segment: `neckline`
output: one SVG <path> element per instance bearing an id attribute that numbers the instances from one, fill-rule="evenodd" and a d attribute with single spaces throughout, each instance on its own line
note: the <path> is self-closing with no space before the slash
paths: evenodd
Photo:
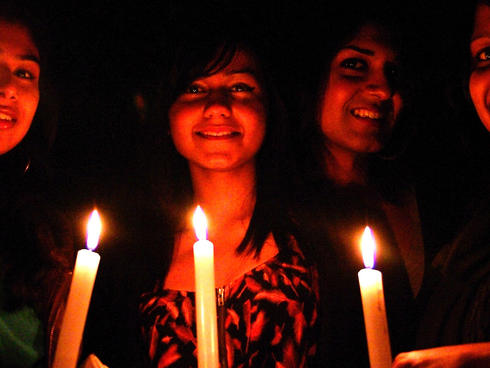
<path id="1" fill-rule="evenodd" d="M 279 250 L 275 255 L 265 260 L 251 269 L 238 276 L 227 284 L 220 286 L 215 286 L 215 290 L 222 288 L 226 290 L 230 289 L 233 285 L 242 280 L 247 275 L 252 273 L 260 268 L 264 267 L 264 266 L 269 264 L 277 262 L 280 254 Z M 170 288 L 164 288 L 162 289 L 171 292 L 183 292 L 195 294 L 195 290 L 172 289 Z"/>

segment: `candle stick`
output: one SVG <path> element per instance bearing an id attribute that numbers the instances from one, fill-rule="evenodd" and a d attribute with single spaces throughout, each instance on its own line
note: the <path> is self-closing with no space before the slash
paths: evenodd
<path id="1" fill-rule="evenodd" d="M 197 336 L 198 364 L 198 368 L 219 368 L 217 329 L 217 321 L 216 302 L 214 268 L 214 252 L 213 245 L 210 241 L 206 240 L 206 218 L 202 210 L 199 205 L 195 211 L 193 220 L 195 231 L 198 241 L 194 243 L 193 247 L 194 255 L 195 278 L 196 314 Z"/>
<path id="2" fill-rule="evenodd" d="M 94 283 L 100 259 L 100 255 L 92 251 L 97 247 L 99 237 L 101 230 L 101 223 L 97 210 L 93 210 L 87 225 L 87 249 L 83 249 L 78 251 L 67 301 L 57 344 L 53 368 L 76 368 L 85 323 Z"/>
<path id="3" fill-rule="evenodd" d="M 362 237 L 361 244 L 365 268 L 359 271 L 358 275 L 361 293 L 365 326 L 369 356 L 370 364 L 370 368 L 389 368 L 392 364 L 392 359 L 387 320 L 386 316 L 384 296 L 381 272 L 373 269 L 374 264 L 375 242 L 370 228 L 366 226 Z"/>

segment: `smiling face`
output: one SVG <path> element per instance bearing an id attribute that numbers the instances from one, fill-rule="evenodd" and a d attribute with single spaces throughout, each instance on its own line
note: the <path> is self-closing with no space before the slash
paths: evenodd
<path id="1" fill-rule="evenodd" d="M 245 166 L 253 167 L 255 156 L 260 148 L 264 139 L 266 118 L 265 92 L 258 76 L 258 67 L 254 58 L 251 54 L 242 50 L 238 50 L 228 65 L 216 73 L 211 75 L 196 79 L 178 97 L 169 110 L 170 132 L 177 151 L 188 160 L 191 170 L 195 168 L 226 171 Z"/>
<path id="2" fill-rule="evenodd" d="M 376 152 L 382 149 L 392 130 L 402 106 L 402 99 L 394 84 L 398 67 L 396 53 L 389 45 L 380 28 L 373 25 L 364 25 L 359 31 L 355 37 L 341 47 L 332 60 L 319 108 L 321 128 L 325 137 L 326 147 L 331 154 L 344 153 L 353 155 Z"/>
<path id="3" fill-rule="evenodd" d="M 26 135 L 30 127 L 39 102 L 39 87 L 38 83 L 40 72 L 38 51 L 27 29 L 21 25 L 0 20 L 0 154 L 4 154 L 15 147 Z"/>
<path id="4" fill-rule="evenodd" d="M 474 27 L 470 47 L 472 62 L 472 69 L 469 81 L 469 86 L 470 94 L 476 110 L 480 118 L 486 129 L 490 131 L 490 7 L 483 4 L 479 4 L 476 9 Z"/>

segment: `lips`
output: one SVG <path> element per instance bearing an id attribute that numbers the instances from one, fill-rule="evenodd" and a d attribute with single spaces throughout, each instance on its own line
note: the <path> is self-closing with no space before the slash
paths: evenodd
<path id="1" fill-rule="evenodd" d="M 351 114 L 355 117 L 361 118 L 365 118 L 373 120 L 379 120 L 385 118 L 386 114 L 385 114 L 381 112 L 377 109 L 367 108 L 355 108 L 351 110 Z"/>
<path id="2" fill-rule="evenodd" d="M 17 118 L 15 112 L 10 108 L 3 107 L 1 108 L 0 109 L 0 129 L 6 129 L 10 128 L 17 122 Z"/>
<path id="3" fill-rule="evenodd" d="M 208 139 L 229 139 L 239 137 L 242 133 L 237 129 L 232 127 L 226 126 L 214 126 L 210 127 L 206 127 L 196 130 L 195 133 L 198 137 Z"/>

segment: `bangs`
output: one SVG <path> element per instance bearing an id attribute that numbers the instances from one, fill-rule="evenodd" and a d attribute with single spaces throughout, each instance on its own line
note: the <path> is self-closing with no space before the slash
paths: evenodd
<path id="1" fill-rule="evenodd" d="M 214 58 L 210 60 L 208 64 L 205 66 L 199 76 L 209 76 L 218 73 L 229 65 L 233 59 L 239 48 L 236 44 L 227 43 L 217 49 Z"/>
<path id="2" fill-rule="evenodd" d="M 238 43 L 226 41 L 217 43 L 203 42 L 196 45 L 188 44 L 180 50 L 173 68 L 173 76 L 175 76 L 175 90 L 177 95 L 181 93 L 196 79 L 213 75 L 219 72 L 225 68 L 230 64 L 240 47 Z"/>

